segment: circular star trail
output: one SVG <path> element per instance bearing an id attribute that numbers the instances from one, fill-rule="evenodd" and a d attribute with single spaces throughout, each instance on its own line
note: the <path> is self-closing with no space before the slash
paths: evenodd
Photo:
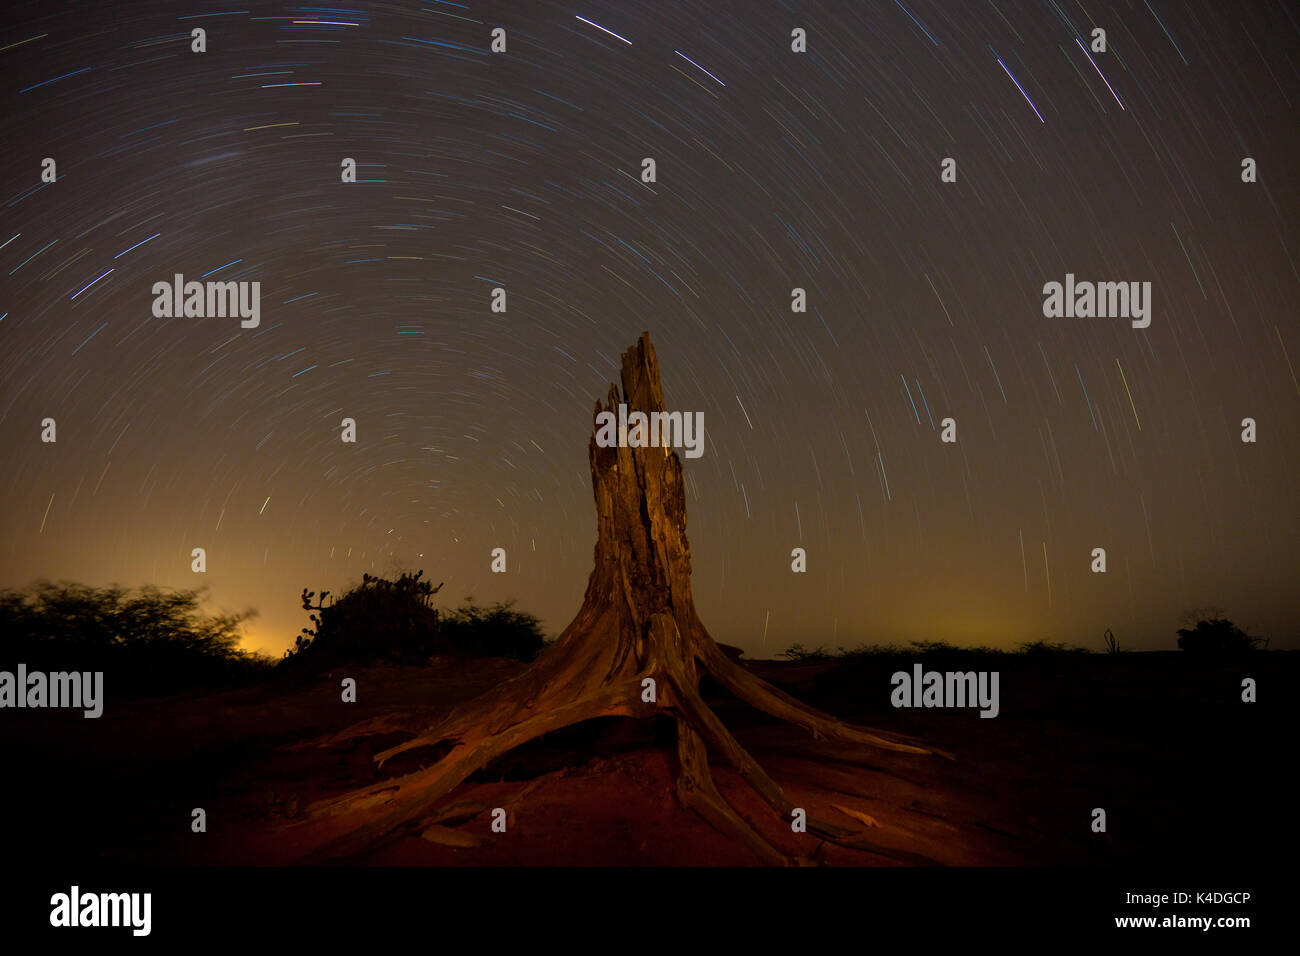
<path id="1" fill-rule="evenodd" d="M 250 643 L 278 654 L 302 626 L 301 589 L 341 591 L 363 574 L 422 567 L 450 599 L 516 600 L 557 633 L 581 602 L 596 533 L 586 456 L 594 400 L 616 379 L 620 353 L 648 329 L 659 353 L 668 408 L 704 414 L 705 454 L 685 462 L 696 601 L 713 635 L 761 657 L 789 647 L 939 639 L 1004 647 L 1042 638 L 1098 647 L 1108 626 L 1126 647 L 1171 647 L 1181 613 L 1211 603 L 1280 645 L 1296 642 L 1298 412 L 1297 19 L 1278 3 L 627 2 L 483 4 L 431 1 L 354 7 L 124 3 L 66 10 L 35 3 L 13 10 L 0 35 L 3 229 L 0 235 L 0 582 L 17 587 L 37 578 L 209 588 L 214 608 L 260 610 Z M 1119 318 L 1045 317 L 1043 285 L 1066 278 L 1151 284 L 1149 328 Z M 152 286 L 187 280 L 260 283 L 260 324 L 244 329 L 238 317 L 154 316 Z M 505 548 L 507 573 L 490 572 L 491 549 Z M 792 549 L 806 549 L 807 572 L 791 572 Z M 342 419 L 356 420 L 357 442 L 340 441 Z M 191 571 L 193 548 L 206 549 L 207 572 Z M 1092 572 L 1093 548 L 1106 549 L 1107 572 Z M 1241 441 L 1244 418 L 1257 421 L 1257 442 Z"/>

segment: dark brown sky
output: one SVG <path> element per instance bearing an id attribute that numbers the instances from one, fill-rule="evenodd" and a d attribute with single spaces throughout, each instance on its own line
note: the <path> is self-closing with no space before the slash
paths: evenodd
<path id="1" fill-rule="evenodd" d="M 215 608 L 259 608 L 253 643 L 278 652 L 305 622 L 296 596 L 401 567 L 422 567 L 451 600 L 516 598 L 557 633 L 580 604 L 596 529 L 585 453 L 593 402 L 616 376 L 617 355 L 647 329 L 658 347 L 669 408 L 705 413 L 706 453 L 685 463 L 698 608 L 714 636 L 760 655 L 803 644 L 940 639 L 1007 646 L 1041 637 L 1098 647 L 1107 626 L 1129 647 L 1171 647 L 1182 611 L 1211 603 L 1283 646 L 1297 644 L 1300 447 L 1297 190 L 1297 21 L 1278 3 L 784 3 L 459 4 L 433 1 L 354 8 L 235 3 L 20 6 L 0 32 L 4 202 L 0 289 L 0 584 L 19 587 L 37 577 L 210 588 Z M 228 318 L 153 318 L 151 286 L 175 275 L 262 283 L 259 328 Z M 1044 318 L 1042 287 L 1066 277 L 1152 283 L 1150 328 L 1119 318 Z M 1085 55 L 1095 26 L 1107 29 L 1108 52 Z M 487 53 L 492 27 L 507 29 L 507 53 Z M 491 548 L 507 549 L 508 574 L 489 573 Z M 340 183 L 342 158 L 356 158 L 361 182 Z M 207 548 L 208 573 L 190 572 L 191 548 Z M 357 444 L 339 442 L 342 417 L 357 419 Z M 489 311 L 492 287 L 507 288 L 508 312 Z M 807 548 L 808 573 L 790 573 L 793 547 Z M 1107 549 L 1108 573 L 1090 573 L 1092 548 Z M 942 418 L 957 420 L 958 443 L 939 442 Z M 57 419 L 57 444 L 40 442 L 42 418 Z M 808 53 L 790 51 L 792 28 L 808 30 Z M 1258 443 L 1241 443 L 1242 418 L 1257 419 Z M 207 53 L 189 52 L 193 27 L 207 30 Z M 791 288 L 807 289 L 808 312 L 791 312 Z M 642 158 L 656 159 L 658 182 L 640 183 Z M 58 182 L 41 186 L 43 158 L 56 159 Z M 943 158 L 957 159 L 958 182 L 939 181 Z M 1257 160 L 1258 183 L 1241 182 L 1242 158 Z"/>

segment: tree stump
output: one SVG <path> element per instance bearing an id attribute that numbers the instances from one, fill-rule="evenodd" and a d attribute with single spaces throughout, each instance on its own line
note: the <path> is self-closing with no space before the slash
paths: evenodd
<path id="1" fill-rule="evenodd" d="M 381 803 L 387 808 L 375 818 L 341 835 L 311 855 L 314 862 L 348 858 L 436 821 L 448 795 L 470 775 L 514 747 L 578 722 L 606 716 L 647 717 L 670 714 L 677 720 L 678 800 L 715 827 L 748 846 L 761 861 L 776 864 L 799 863 L 773 847 L 721 797 L 708 765 L 710 754 L 734 768 L 765 802 L 788 823 L 795 806 L 731 734 L 698 693 L 702 672 L 707 672 L 735 696 L 779 719 L 800 725 L 818 737 L 911 753 L 946 755 L 907 737 L 851 726 L 805 705 L 755 676 L 721 650 L 701 623 L 693 603 L 682 464 L 669 447 L 598 447 L 594 432 L 588 446 L 598 523 L 593 567 L 581 609 L 555 642 L 527 671 L 467 704 L 407 740 L 376 755 L 378 765 L 405 751 L 442 744 L 451 748 L 432 766 L 320 803 L 312 815 L 331 815 Z M 647 332 L 622 357 L 622 400 L 631 411 L 664 411 L 658 362 Z M 932 862 L 918 856 L 867 842 L 856 832 L 808 817 L 807 831 L 833 843 L 916 862 Z M 382 719 L 332 738 L 353 737 L 402 726 Z M 621 396 L 611 383 L 606 406 L 596 402 L 595 413 L 617 410 Z M 642 700 L 646 678 L 654 681 L 656 702 Z"/>

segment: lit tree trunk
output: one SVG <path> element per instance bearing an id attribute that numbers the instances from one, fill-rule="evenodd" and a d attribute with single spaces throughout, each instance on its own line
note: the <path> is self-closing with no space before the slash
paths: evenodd
<path id="1" fill-rule="evenodd" d="M 682 465 L 676 453 L 665 447 L 598 447 L 593 433 L 589 453 L 598 523 L 594 565 L 580 610 L 552 647 L 528 670 L 375 757 L 379 765 L 404 751 L 446 743 L 452 748 L 433 766 L 316 805 L 313 815 L 330 815 L 382 803 L 386 810 L 312 854 L 315 861 L 351 857 L 409 831 L 446 819 L 446 797 L 466 778 L 512 748 L 569 725 L 603 716 L 649 717 L 671 713 L 677 721 L 678 799 L 715 827 L 750 847 L 759 859 L 772 863 L 795 862 L 773 847 L 721 797 L 711 776 L 709 756 L 733 767 L 788 825 L 794 805 L 725 727 L 698 693 L 702 671 L 710 674 L 735 696 L 778 718 L 807 728 L 814 736 L 910 753 L 947 755 L 905 738 L 851 726 L 801 703 L 730 660 L 708 634 L 693 606 Z M 647 332 L 622 356 L 622 400 L 631 412 L 664 410 L 658 363 Z M 857 833 L 809 817 L 807 831 L 835 843 L 913 861 L 924 858 L 864 841 Z M 402 722 L 380 718 L 330 739 L 401 729 Z M 617 412 L 621 396 L 611 384 L 607 404 L 594 410 Z M 647 678 L 654 681 L 656 701 L 642 700 Z"/>

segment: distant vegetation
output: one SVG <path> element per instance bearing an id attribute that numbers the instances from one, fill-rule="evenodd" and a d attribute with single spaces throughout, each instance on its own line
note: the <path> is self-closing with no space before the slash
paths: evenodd
<path id="1" fill-rule="evenodd" d="M 336 667 L 387 661 L 422 665 L 434 656 L 534 659 L 547 644 L 538 618 L 504 601 L 484 607 L 467 598 L 461 608 L 439 611 L 432 603 L 442 586 L 433 587 L 420 572 L 402 572 L 394 580 L 368 574 L 336 600 L 304 589 L 301 600 L 312 621 L 281 661 L 241 648 L 241 624 L 255 613 L 209 615 L 201 609 L 204 590 L 165 590 L 150 586 L 134 589 L 39 581 L 24 589 L 0 590 L 0 670 L 25 663 L 31 671 L 110 671 L 115 696 L 129 697 L 252 683 L 274 671 L 307 675 Z M 879 656 L 944 654 L 953 657 L 1012 654 L 1065 656 L 1095 653 L 1066 643 L 1038 640 L 1019 644 L 1013 651 L 988 647 L 962 647 L 943 641 L 912 641 L 905 645 L 873 644 L 833 651 L 793 644 L 782 655 L 793 661 L 849 661 Z M 1234 625 L 1219 608 L 1202 608 L 1183 615 L 1187 627 L 1178 629 L 1177 648 L 1198 656 L 1241 654 L 1266 648 L 1268 642 Z M 1109 655 L 1126 652 L 1108 628 L 1100 647 Z"/>
<path id="2" fill-rule="evenodd" d="M 1237 654 L 1256 650 L 1267 645 L 1267 639 L 1250 636 L 1245 630 L 1239 628 L 1230 621 L 1218 615 L 1196 621 L 1194 626 L 1178 630 L 1178 647 L 1187 652 L 1200 655 L 1211 655 Z M 1207 609 L 1219 615 L 1223 613 L 1217 609 Z M 1200 616 L 1195 613 L 1188 617 Z"/>
<path id="3" fill-rule="evenodd" d="M 912 641 L 905 645 L 893 644 L 870 644 L 851 649 L 840 647 L 833 653 L 824 647 L 809 649 L 798 643 L 787 648 L 781 655 L 791 660 L 804 662 L 838 660 L 856 660 L 875 656 L 922 655 L 927 654 L 988 655 L 1022 654 L 1031 655 L 1060 654 L 1069 655 L 1095 653 L 1086 648 L 1060 642 L 1036 641 L 1019 643 L 1013 651 L 985 646 L 963 647 L 944 641 Z M 1267 648 L 1267 639 L 1252 636 L 1223 617 L 1222 609 L 1211 607 L 1190 611 L 1182 619 L 1187 623 L 1195 622 L 1194 626 L 1178 630 L 1177 648 L 1197 655 L 1232 654 Z M 1103 637 L 1103 653 L 1113 655 L 1127 653 L 1129 649 L 1122 647 L 1112 631 L 1107 627 Z"/>
<path id="4" fill-rule="evenodd" d="M 256 613 L 208 615 L 203 609 L 205 590 L 166 590 L 148 585 L 134 590 L 117 586 L 95 587 L 77 583 L 39 581 L 24 589 L 0 590 L 0 670 L 12 670 L 21 662 L 31 671 L 103 671 L 116 699 L 239 686 L 258 681 L 274 673 L 310 674 L 340 666 L 387 661 L 422 665 L 433 656 L 535 658 L 546 642 L 538 617 L 515 609 L 510 602 L 479 606 L 469 597 L 459 609 L 441 612 L 431 604 L 439 589 L 423 579 L 423 572 L 406 572 L 391 580 L 369 575 L 335 601 L 305 590 L 301 598 L 313 621 L 279 663 L 271 656 L 242 649 L 242 624 Z"/>
<path id="5" fill-rule="evenodd" d="M 150 586 L 133 590 L 115 586 L 97 588 L 76 583 L 40 581 L 25 589 L 0 591 L 0 667 L 9 669 L 22 662 L 31 671 L 105 671 L 115 697 L 150 695 L 211 686 L 248 683 L 265 675 L 274 666 L 273 658 L 240 649 L 240 624 L 254 613 L 209 616 L 201 608 L 203 590 L 169 591 Z"/>
<path id="6" fill-rule="evenodd" d="M 912 641 L 905 644 L 870 644 L 851 649 L 840 647 L 834 652 L 828 651 L 824 646 L 809 650 L 801 644 L 794 644 L 781 655 L 796 661 L 856 660 L 876 656 L 918 655 L 933 654 L 978 655 L 1031 654 L 1088 654 L 1086 648 L 1040 640 L 1031 642 L 1021 642 L 1013 651 L 985 646 L 959 646 L 946 641 Z"/>
<path id="7" fill-rule="evenodd" d="M 432 601 L 443 585 L 433 586 L 418 572 L 402 572 L 394 581 L 364 573 L 362 582 L 331 603 L 325 604 L 330 592 L 323 592 L 318 603 L 312 603 L 316 593 L 303 589 L 303 608 L 311 612 L 312 628 L 304 628 L 294 647 L 285 654 L 283 669 L 316 671 L 346 664 L 361 664 L 384 660 L 402 663 L 422 663 L 435 655 L 463 657 L 509 657 L 527 661 L 535 658 L 546 642 L 537 616 L 514 610 L 510 601 L 480 608 L 470 597 L 460 609 L 439 613 Z"/>

